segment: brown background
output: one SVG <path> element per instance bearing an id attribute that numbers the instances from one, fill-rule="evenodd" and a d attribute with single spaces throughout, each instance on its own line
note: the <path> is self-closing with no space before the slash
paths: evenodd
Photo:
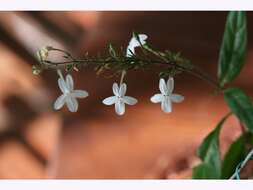
<path id="1" fill-rule="evenodd" d="M 158 76 L 156 70 L 145 72 L 140 71 L 128 73 L 126 80 L 128 85 L 127 95 L 135 97 L 140 101 L 136 106 L 127 106 L 125 115 L 120 117 L 115 114 L 113 108 L 102 105 L 101 101 L 112 94 L 111 89 L 112 83 L 119 80 L 119 78 L 106 79 L 102 77 L 97 77 L 91 68 L 73 74 L 76 88 L 87 90 L 91 96 L 80 101 L 78 113 L 69 113 L 66 108 L 56 112 L 52 107 L 54 101 L 60 94 L 57 84 L 57 74 L 51 70 L 39 76 L 32 75 L 31 66 L 37 62 L 34 57 L 35 51 L 46 45 L 50 45 L 68 50 L 78 57 L 82 56 L 87 50 L 93 54 L 97 52 L 105 52 L 109 43 L 126 47 L 133 31 L 148 34 L 148 42 L 158 49 L 163 50 L 181 51 L 183 55 L 216 79 L 217 61 L 227 12 L 0 12 L 0 18 L 0 178 L 114 178 L 118 179 L 131 178 L 189 178 L 191 174 L 191 168 L 200 162 L 195 156 L 195 152 L 201 141 L 215 126 L 228 109 L 220 95 L 214 95 L 214 89 L 205 82 L 197 79 L 187 74 L 178 75 L 175 80 L 175 92 L 185 96 L 185 101 L 180 104 L 173 104 L 173 112 L 169 114 L 162 113 L 159 105 L 151 103 L 149 99 L 154 93 L 158 92 Z M 252 79 L 253 69 L 252 63 L 253 58 L 252 45 L 253 14 L 248 11 L 249 41 L 246 65 L 233 85 L 243 88 L 249 95 L 253 95 Z M 240 134 L 240 128 L 237 119 L 231 116 L 222 133 L 222 155 L 234 138 Z"/>

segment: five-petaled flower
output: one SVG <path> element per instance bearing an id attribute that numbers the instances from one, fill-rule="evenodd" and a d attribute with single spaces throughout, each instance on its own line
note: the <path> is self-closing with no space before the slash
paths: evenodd
<path id="1" fill-rule="evenodd" d="M 111 105 L 115 104 L 115 112 L 119 115 L 123 115 L 125 112 L 125 104 L 131 105 L 135 105 L 137 103 L 137 99 L 134 98 L 129 96 L 125 96 L 127 88 L 127 85 L 124 83 L 120 85 L 120 87 L 119 88 L 117 83 L 114 83 L 112 88 L 113 90 L 113 94 L 116 96 L 112 96 L 107 98 L 103 100 L 103 103 L 106 105 Z"/>
<path id="2" fill-rule="evenodd" d="M 170 113 L 172 110 L 172 102 L 180 103 L 181 102 L 185 99 L 184 98 L 183 96 L 178 94 L 174 94 L 172 93 L 174 88 L 174 79 L 171 77 L 170 77 L 167 82 L 167 85 L 163 78 L 160 79 L 159 84 L 159 88 L 161 92 L 161 94 L 156 94 L 150 98 L 153 103 L 157 103 L 161 102 L 161 109 L 166 113 Z"/>
<path id="3" fill-rule="evenodd" d="M 139 42 L 134 35 L 129 42 L 129 44 L 127 48 L 126 55 L 127 57 L 131 57 L 134 53 L 135 55 L 135 48 L 145 44 L 146 43 L 145 41 L 148 37 L 147 35 L 143 34 L 138 34 Z"/>
<path id="4" fill-rule="evenodd" d="M 54 109 L 58 110 L 58 109 L 62 108 L 65 102 L 70 112 L 76 112 L 78 109 L 78 103 L 76 99 L 77 98 L 84 98 L 88 96 L 88 94 L 86 91 L 82 90 L 74 90 L 74 84 L 72 76 L 69 73 L 66 77 L 66 82 L 63 78 L 61 74 L 60 77 L 58 80 L 58 84 L 63 94 L 57 98 L 57 99 L 54 104 Z"/>

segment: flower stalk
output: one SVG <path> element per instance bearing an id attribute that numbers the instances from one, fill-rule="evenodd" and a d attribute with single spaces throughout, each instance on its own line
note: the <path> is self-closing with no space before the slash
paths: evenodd
<path id="1" fill-rule="evenodd" d="M 60 62 L 56 62 L 51 60 L 46 59 L 40 60 L 40 64 L 33 66 L 33 73 L 38 74 L 46 70 L 64 70 L 68 72 L 75 70 L 79 70 L 84 67 L 93 66 L 95 70 L 98 75 L 107 72 L 113 73 L 109 76 L 122 75 L 120 84 L 122 84 L 124 77 L 128 71 L 133 70 L 147 70 L 151 68 L 160 68 L 159 77 L 162 78 L 166 78 L 173 77 L 178 74 L 185 72 L 206 81 L 210 84 L 215 87 L 216 90 L 220 91 L 221 89 L 217 81 L 214 80 L 190 62 L 189 60 L 182 57 L 180 53 L 175 53 L 168 51 L 163 52 L 155 50 L 148 44 L 146 42 L 140 41 L 141 45 L 139 46 L 142 51 L 135 52 L 137 51 L 132 52 L 135 46 L 134 46 L 136 42 L 130 43 L 127 50 L 127 55 L 123 48 L 117 51 L 111 44 L 109 47 L 109 55 L 102 57 L 100 55 L 96 56 L 89 56 L 88 53 L 81 59 L 77 59 L 72 56 L 70 52 L 56 48 L 51 47 L 46 49 L 48 50 L 47 55 L 53 51 L 63 54 L 63 58 L 67 59 Z M 133 54 L 130 57 L 130 52 Z"/>

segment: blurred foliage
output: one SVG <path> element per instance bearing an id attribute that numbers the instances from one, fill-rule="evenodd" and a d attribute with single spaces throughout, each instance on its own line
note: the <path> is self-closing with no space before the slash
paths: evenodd
<path id="1" fill-rule="evenodd" d="M 226 102 L 229 106 L 232 111 L 239 119 L 252 134 L 253 132 L 253 105 L 249 97 L 241 90 L 237 88 L 230 88 L 226 90 L 225 89 L 224 96 Z"/>
<path id="2" fill-rule="evenodd" d="M 193 169 L 193 178 L 196 179 L 216 179 L 220 178 L 221 174 L 221 163 L 219 145 L 219 136 L 222 126 L 225 121 L 231 114 L 229 113 L 221 120 L 217 126 L 203 141 L 198 150 L 197 154 L 202 161 L 202 163 Z"/>
<path id="3" fill-rule="evenodd" d="M 251 99 L 241 90 L 237 88 L 229 88 L 223 90 L 225 101 L 231 109 L 232 113 L 236 115 L 240 122 L 242 129 L 242 135 L 233 142 L 225 155 L 223 162 L 221 162 L 220 156 L 219 137 L 219 133 L 222 126 L 228 116 L 224 117 L 218 125 L 203 141 L 198 150 L 198 155 L 201 159 L 202 163 L 193 169 L 193 179 L 222 179 L 233 178 L 240 175 L 239 173 L 238 166 L 240 166 L 240 169 L 246 165 L 253 151 L 251 150 L 247 156 L 246 152 L 248 151 L 247 146 L 248 144 L 252 149 L 253 140 L 252 136 L 253 134 L 253 105 Z M 239 74 L 245 62 L 246 49 L 247 43 L 246 12 L 237 12 L 233 11 L 228 14 L 225 30 L 219 56 L 218 71 L 219 85 L 222 87 L 236 78 Z M 246 155 L 245 161 L 242 161 Z M 242 163 L 245 165 L 240 165 Z"/>
<path id="4" fill-rule="evenodd" d="M 245 133 L 238 137 L 230 146 L 226 154 L 225 154 L 222 166 L 222 174 L 221 178 L 224 179 L 226 179 L 230 177 L 233 173 L 239 162 L 240 164 L 241 160 L 243 160 L 246 155 L 247 151 L 247 145 L 252 145 L 253 143 L 253 134 L 249 133 Z"/>

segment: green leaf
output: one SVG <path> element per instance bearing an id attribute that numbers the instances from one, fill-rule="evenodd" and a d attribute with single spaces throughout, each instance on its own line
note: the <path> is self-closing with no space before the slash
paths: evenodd
<path id="1" fill-rule="evenodd" d="M 223 86 L 227 83 L 233 80 L 240 72 L 244 64 L 245 60 L 246 49 L 247 43 L 247 28 L 246 13 L 241 11 L 233 11 L 228 14 L 228 15 L 226 23 L 225 30 L 219 56 L 218 72 L 218 76 L 220 83 L 221 86 Z"/>
<path id="2" fill-rule="evenodd" d="M 237 88 L 230 88 L 224 91 L 224 97 L 226 102 L 229 106 L 232 111 L 247 128 L 247 129 L 253 133 L 253 105 L 249 97 L 241 90 Z"/>
<path id="3" fill-rule="evenodd" d="M 236 166 L 241 162 L 239 161 L 243 160 L 246 155 L 246 146 L 245 148 L 246 140 L 246 135 L 242 135 L 231 144 L 230 147 L 224 157 L 224 160 L 222 166 L 222 179 L 227 179 L 234 173 Z"/>
<path id="4" fill-rule="evenodd" d="M 202 163 L 193 169 L 193 178 L 196 179 L 219 179 L 221 176 L 221 163 L 219 147 L 219 137 L 220 131 L 222 126 L 225 121 L 231 114 L 229 113 L 220 121 L 215 129 L 204 139 L 197 152 L 197 154 L 200 158 L 202 161 Z"/>
<path id="5" fill-rule="evenodd" d="M 211 164 L 207 163 L 203 163 L 197 166 L 198 167 L 193 168 L 193 179 L 218 179 L 220 178 L 220 174 L 217 174 L 217 172 L 213 167 Z"/>

